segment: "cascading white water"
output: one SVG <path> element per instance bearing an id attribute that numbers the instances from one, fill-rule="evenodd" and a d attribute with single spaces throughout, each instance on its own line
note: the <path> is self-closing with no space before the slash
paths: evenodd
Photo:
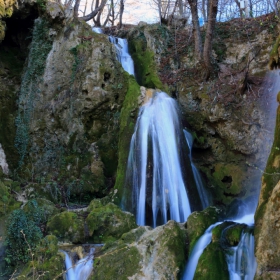
<path id="1" fill-rule="evenodd" d="M 192 280 L 194 276 L 198 262 L 199 259 L 205 248 L 210 244 L 212 237 L 212 231 L 217 225 L 221 224 L 221 221 L 210 226 L 205 232 L 198 240 L 195 245 L 192 251 L 184 273 L 183 280 Z"/>
<path id="2" fill-rule="evenodd" d="M 130 179 L 133 190 L 132 192 L 133 202 L 136 206 L 136 220 L 138 225 L 146 225 L 146 207 L 148 196 L 152 198 L 152 224 L 155 227 L 161 213 L 161 222 L 165 223 L 170 219 L 180 222 L 185 222 L 191 212 L 188 198 L 182 175 L 180 157 L 180 141 L 178 136 L 182 130 L 178 116 L 178 111 L 176 101 L 171 98 L 164 92 L 157 92 L 148 102 L 141 107 L 130 146 L 130 150 L 127 168 L 127 178 L 131 178 Z M 149 189 L 147 181 L 148 179 L 147 170 L 152 174 L 151 185 Z M 149 160 L 151 154 L 153 158 Z"/>
<path id="3" fill-rule="evenodd" d="M 228 264 L 230 275 L 230 280 L 250 280 L 254 279 L 248 277 L 254 277 L 256 269 L 256 262 L 254 256 L 254 241 L 253 236 L 248 243 L 245 238 L 247 248 L 246 255 L 241 255 L 244 256 L 244 260 L 239 259 L 240 254 L 235 257 L 233 261 L 231 258 L 229 264 L 229 257 L 227 257 Z M 197 267 L 198 261 L 204 250 L 210 243 L 212 238 L 212 230 L 217 226 L 223 222 L 217 222 L 209 227 L 205 232 L 198 240 L 192 251 L 188 262 L 183 275 L 183 280 L 193 280 L 194 275 Z M 254 222 L 254 214 L 248 214 L 234 220 L 229 220 L 238 223 L 244 223 L 249 226 L 253 226 Z M 247 261 L 250 266 L 246 274 L 248 278 L 241 278 L 242 270 L 234 270 L 239 266 L 235 264 Z M 241 240 L 240 243 L 240 248 L 245 248 L 243 243 L 242 245 Z M 232 274 L 235 277 L 237 278 L 232 278 Z M 236 248 L 236 250 L 239 246 L 239 244 Z M 239 253 L 240 251 L 243 249 L 239 249 Z M 232 269 L 232 273 L 231 273 L 230 269 Z"/>
<path id="4" fill-rule="evenodd" d="M 230 280 L 253 280 L 256 271 L 257 265 L 254 253 L 254 237 L 252 232 L 246 231 L 242 232 L 242 236 L 238 246 L 229 249 L 229 253 L 227 254 L 227 258 L 228 268 L 230 276 Z"/>
<path id="5" fill-rule="evenodd" d="M 198 170 L 194 164 L 192 160 L 192 153 L 193 139 L 192 135 L 188 131 L 184 130 L 184 134 L 189 148 L 190 152 L 189 156 L 193 173 L 196 185 L 199 195 L 203 209 L 207 208 L 210 205 L 208 195 L 205 190 L 203 184 L 200 174 Z"/>
<path id="6" fill-rule="evenodd" d="M 117 57 L 118 61 L 122 64 L 122 66 L 126 72 L 127 71 L 130 74 L 134 76 L 134 64 L 132 59 L 128 51 L 128 43 L 126 39 L 119 38 L 111 36 L 109 36 L 109 41 L 115 45 L 117 52 Z"/>
<path id="7" fill-rule="evenodd" d="M 133 60 L 130 55 L 128 51 L 128 43 L 126 39 L 116 37 L 112 36 L 109 36 L 109 41 L 114 44 L 115 47 L 117 52 L 117 58 L 120 63 L 121 63 L 124 70 L 128 72 L 129 74 L 134 76 L 135 75 L 134 68 L 134 64 Z M 102 34 L 103 32 L 103 30 L 99 27 L 92 27 L 92 30 L 96 33 Z"/>
<path id="8" fill-rule="evenodd" d="M 65 255 L 65 262 L 66 270 L 65 277 L 66 275 L 66 280 L 87 280 L 91 273 L 93 269 L 93 261 L 95 248 L 91 248 L 89 253 L 85 258 L 81 259 L 75 264 L 73 264 L 71 259 L 68 254 L 64 251 L 62 251 Z"/>

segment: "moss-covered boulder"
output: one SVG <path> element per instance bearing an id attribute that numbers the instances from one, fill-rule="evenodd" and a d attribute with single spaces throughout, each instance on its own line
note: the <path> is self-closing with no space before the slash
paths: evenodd
<path id="1" fill-rule="evenodd" d="M 200 257 L 195 274 L 193 279 L 196 280 L 207 280 L 211 279 L 228 280 L 230 279 L 229 276 L 228 268 L 225 254 L 220 246 L 218 242 L 212 242 L 205 249 Z"/>
<path id="2" fill-rule="evenodd" d="M 80 243 L 84 242 L 85 238 L 84 227 L 84 222 L 82 218 L 76 213 L 72 212 L 65 212 L 67 211 L 57 214 L 51 218 L 47 224 L 47 228 L 48 232 L 56 236 L 59 240 L 71 242 L 76 243 Z"/>
<path id="3" fill-rule="evenodd" d="M 234 224 L 230 226 L 226 229 L 226 231 L 224 236 L 226 243 L 227 241 L 228 246 L 237 246 L 240 241 L 243 230 L 248 226 L 245 224 Z"/>
<path id="4" fill-rule="evenodd" d="M 220 209 L 215 207 L 209 207 L 203 211 L 199 212 L 193 212 L 188 218 L 187 223 L 186 221 L 187 234 L 189 242 L 189 253 L 190 253 L 194 246 L 196 242 L 209 226 L 217 222 L 224 215 L 223 210 Z"/>
<path id="5" fill-rule="evenodd" d="M 106 245 L 103 249 L 101 255 L 95 259 L 94 273 L 91 279 L 128 279 L 129 276 L 132 279 L 179 279 L 186 262 L 186 231 L 182 225 L 170 220 L 166 225 L 161 226 L 154 229 L 147 227 L 138 227 L 123 235 L 119 240 Z"/>
<path id="6" fill-rule="evenodd" d="M 86 221 L 89 232 L 89 234 L 93 239 L 95 243 L 102 242 L 102 243 L 118 239 L 125 233 L 132 229 L 137 227 L 135 220 L 134 215 L 128 212 L 124 212 L 118 207 L 114 203 L 109 203 L 103 206 L 101 203 L 94 203 L 94 207 L 92 202 L 90 206 L 91 211 L 87 217 Z"/>

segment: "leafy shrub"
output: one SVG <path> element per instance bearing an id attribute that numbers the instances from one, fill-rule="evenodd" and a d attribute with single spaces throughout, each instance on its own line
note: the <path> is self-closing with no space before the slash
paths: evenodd
<path id="1" fill-rule="evenodd" d="M 7 263 L 11 265 L 15 265 L 21 263 L 25 263 L 31 259 L 32 252 L 41 239 L 42 237 L 42 233 L 40 229 L 36 223 L 39 220 L 36 214 L 32 220 L 32 215 L 27 214 L 21 209 L 17 209 L 12 212 L 9 217 L 7 221 L 7 233 L 6 244 L 7 246 L 5 259 Z"/>

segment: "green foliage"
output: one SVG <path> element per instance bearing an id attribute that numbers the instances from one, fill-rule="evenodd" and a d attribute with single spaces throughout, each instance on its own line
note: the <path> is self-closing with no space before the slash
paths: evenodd
<path id="1" fill-rule="evenodd" d="M 19 168 L 23 165 L 26 154 L 27 154 L 29 142 L 29 127 L 37 95 L 40 94 L 40 90 L 39 85 L 43 74 L 45 69 L 45 62 L 48 54 L 52 47 L 52 43 L 48 35 L 49 26 L 47 21 L 42 19 L 36 19 L 34 29 L 32 35 L 32 40 L 28 60 L 28 64 L 25 69 L 23 77 L 20 91 L 18 105 L 19 103 L 19 112 L 16 118 L 15 123 L 17 128 L 16 132 L 15 143 L 15 147 L 17 148 L 19 155 Z"/>
<path id="2" fill-rule="evenodd" d="M 21 263 L 25 263 L 31 259 L 31 254 L 30 249 L 34 251 L 37 244 L 38 244 L 42 237 L 41 231 L 37 223 L 39 220 L 37 215 L 28 215 L 21 209 L 17 209 L 12 212 L 7 221 L 7 237 L 5 242 L 7 246 L 6 255 L 5 259 L 8 264 L 16 266 Z"/>
<path id="3" fill-rule="evenodd" d="M 36 0 L 36 2 L 39 7 L 42 11 L 45 11 L 46 9 L 46 0 Z"/>

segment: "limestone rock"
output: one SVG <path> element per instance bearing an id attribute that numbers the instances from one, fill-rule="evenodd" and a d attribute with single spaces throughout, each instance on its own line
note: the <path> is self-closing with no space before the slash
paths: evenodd
<path id="1" fill-rule="evenodd" d="M 164 279 L 168 280 L 179 279 L 179 275 L 185 265 L 186 241 L 186 232 L 182 224 L 179 224 L 174 221 L 170 221 L 165 225 L 153 229 L 146 227 L 139 227 L 123 235 L 121 239 L 104 247 L 102 255 L 95 259 L 95 268 L 94 273 L 91 279 L 130 279 L 136 280 L 145 279 L 149 280 Z M 114 266 L 110 265 L 114 262 Z"/>

